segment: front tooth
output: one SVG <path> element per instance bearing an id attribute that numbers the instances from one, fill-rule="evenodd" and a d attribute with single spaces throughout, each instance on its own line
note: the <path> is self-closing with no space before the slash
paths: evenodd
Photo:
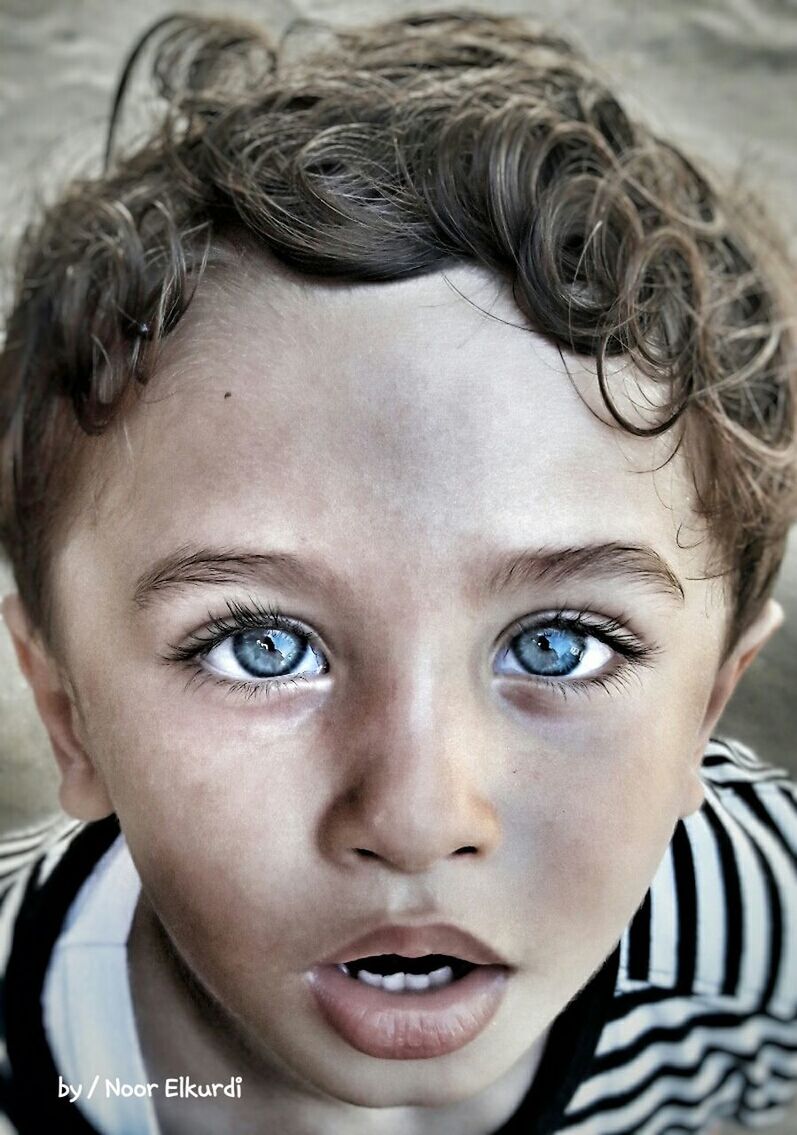
<path id="1" fill-rule="evenodd" d="M 358 979 L 371 986 L 381 986 L 383 980 L 381 976 L 362 969 L 357 974 Z"/>
<path id="2" fill-rule="evenodd" d="M 405 974 L 405 984 L 407 989 L 417 991 L 429 989 L 431 984 L 430 975 L 424 974 Z"/>
<path id="3" fill-rule="evenodd" d="M 453 979 L 453 971 L 451 967 L 447 965 L 433 971 L 428 974 L 428 980 L 431 986 L 438 987 L 450 983 Z"/>
<path id="4" fill-rule="evenodd" d="M 382 986 L 387 990 L 393 992 L 400 992 L 405 990 L 405 979 L 406 975 L 402 972 L 397 972 L 392 974 L 384 976 L 381 981 Z"/>

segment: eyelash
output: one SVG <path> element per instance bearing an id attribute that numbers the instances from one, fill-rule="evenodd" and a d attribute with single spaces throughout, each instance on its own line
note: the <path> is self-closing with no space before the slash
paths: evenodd
<path id="1" fill-rule="evenodd" d="M 224 600 L 229 616 L 215 617 L 208 613 L 209 622 L 201 632 L 194 632 L 184 644 L 169 646 L 169 652 L 163 656 L 165 662 L 183 664 L 191 672 L 185 689 L 197 682 L 199 689 L 208 681 L 223 688 L 228 696 L 239 694 L 249 700 L 279 692 L 308 680 L 303 674 L 287 678 L 272 678 L 262 682 L 234 681 L 218 677 L 198 665 L 198 661 L 232 634 L 267 627 L 297 634 L 312 648 L 320 645 L 319 636 L 308 627 L 284 614 L 274 605 L 264 606 L 250 597 L 248 605 L 234 600 Z M 589 696 L 595 689 L 626 688 L 634 667 L 646 667 L 659 652 L 658 646 L 643 643 L 627 630 L 622 620 L 606 617 L 597 619 L 583 611 L 573 612 L 565 607 L 551 614 L 531 616 L 517 621 L 501 638 L 510 643 L 519 635 L 535 628 L 553 628 L 594 637 L 607 645 L 623 660 L 613 671 L 595 676 L 567 681 L 557 681 L 529 674 L 527 681 L 557 692 L 566 700 L 571 692 Z"/>
<path id="2" fill-rule="evenodd" d="M 293 687 L 308 679 L 302 674 L 286 678 L 272 678 L 263 682 L 232 681 L 214 675 L 196 664 L 233 633 L 268 627 L 275 630 L 283 630 L 299 636 L 312 648 L 321 642 L 319 638 L 310 628 L 285 615 L 274 605 L 264 606 L 251 597 L 247 605 L 234 600 L 224 600 L 230 616 L 215 617 L 208 613 L 209 622 L 201 632 L 194 632 L 184 644 L 169 646 L 169 652 L 163 656 L 165 662 L 182 664 L 191 671 L 185 688 L 195 684 L 200 688 L 208 682 L 223 688 L 228 696 L 240 694 L 248 701 Z"/>
<path id="3" fill-rule="evenodd" d="M 624 616 L 620 619 L 590 616 L 587 612 L 562 607 L 550 614 L 529 616 L 514 623 L 508 634 L 501 635 L 502 639 L 511 642 L 520 634 L 538 628 L 559 629 L 593 637 L 607 644 L 622 660 L 612 671 L 594 676 L 563 681 L 558 681 L 531 675 L 525 680 L 555 691 L 565 700 L 572 694 L 589 696 L 598 688 L 605 690 L 627 688 L 635 667 L 647 667 L 661 651 L 657 645 L 644 643 L 628 631 L 626 625 L 630 620 Z"/>

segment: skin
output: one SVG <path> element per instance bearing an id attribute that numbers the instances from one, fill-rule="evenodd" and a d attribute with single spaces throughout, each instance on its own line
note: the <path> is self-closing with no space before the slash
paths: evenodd
<path id="1" fill-rule="evenodd" d="M 119 430 L 94 444 L 104 490 L 78 510 L 58 553 L 56 577 L 63 655 L 59 665 L 30 632 L 16 596 L 3 609 L 60 766 L 64 809 L 85 819 L 117 812 L 144 886 L 130 941 L 131 982 L 149 1078 L 184 1073 L 203 1081 L 244 1074 L 244 1099 L 159 1106 L 164 1131 L 265 1130 L 337 1133 L 487 1133 L 512 1113 L 532 1078 L 552 1020 L 610 953 L 646 892 L 678 820 L 701 806 L 698 769 L 706 741 L 740 675 L 783 617 L 771 600 L 726 658 L 720 656 L 728 605 L 720 584 L 700 579 L 711 543 L 690 511 L 691 484 L 682 454 L 659 471 L 673 439 L 639 440 L 605 422 L 590 360 L 570 358 L 527 329 L 498 280 L 463 264 L 447 274 L 468 302 L 439 275 L 391 284 L 351 286 L 299 279 L 252 255 L 207 279 L 163 354 L 156 377 Z M 483 939 L 515 968 L 492 1026 L 458 1052 L 427 1060 L 380 1060 L 354 1050 L 324 1023 L 303 982 L 307 968 L 379 923 L 449 921 Z M 237 600 L 278 607 L 319 634 L 328 672 L 254 700 L 212 681 L 189 683 L 187 666 L 161 658 Z M 612 652 L 599 681 L 576 689 L 496 667 L 518 619 L 564 609 L 617 620 L 651 657 L 627 664 Z M 188 542 L 291 553 L 325 567 L 330 585 L 312 589 L 273 581 L 164 591 L 142 610 L 131 602 L 136 580 L 160 556 Z M 610 541 L 652 547 L 683 584 L 683 600 L 637 579 L 591 573 L 566 584 L 529 580 L 487 595 L 479 587 L 497 554 Z M 624 412 L 634 413 L 640 390 L 627 367 L 612 380 Z M 247 677 L 231 662 L 218 663 L 228 682 Z M 681 523 L 697 538 L 675 541 Z"/>

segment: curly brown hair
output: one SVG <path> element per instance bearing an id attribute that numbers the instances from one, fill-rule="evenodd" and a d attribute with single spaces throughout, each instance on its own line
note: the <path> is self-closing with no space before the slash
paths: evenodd
<path id="1" fill-rule="evenodd" d="M 123 415 L 126 398 L 151 377 L 160 343 L 179 322 L 208 260 L 241 225 L 280 260 L 297 271 L 355 281 L 388 281 L 435 271 L 462 260 L 485 265 L 511 281 L 516 304 L 531 327 L 570 351 L 594 356 L 603 399 L 617 425 L 636 434 L 673 432 L 673 449 L 684 443 L 695 485 L 698 514 L 707 521 L 732 595 L 728 647 L 754 617 L 772 587 L 795 510 L 795 351 L 771 250 L 756 224 L 678 150 L 629 117 L 600 78 L 569 43 L 524 21 L 460 9 L 353 29 L 326 29 L 327 40 L 299 53 L 274 44 L 258 26 L 222 18 L 169 17 L 150 30 L 129 58 L 113 109 L 106 171 L 78 181 L 25 234 L 0 370 L 0 536 L 33 627 L 55 648 L 50 567 L 81 476 L 92 473 L 90 440 Z M 148 139 L 113 156 L 114 126 L 131 70 L 145 46 L 153 52 L 152 76 L 166 107 Z M 645 428 L 624 419 L 610 397 L 604 367 L 609 355 L 624 355 L 662 391 L 656 418 Z"/>

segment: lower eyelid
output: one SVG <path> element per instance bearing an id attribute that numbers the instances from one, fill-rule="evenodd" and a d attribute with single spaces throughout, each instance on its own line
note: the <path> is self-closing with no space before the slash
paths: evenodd
<path id="1" fill-rule="evenodd" d="M 516 674 L 499 676 L 508 681 L 511 692 L 511 700 L 526 703 L 525 708 L 533 708 L 534 699 L 541 699 L 540 706 L 555 694 L 565 702 L 571 697 L 588 698 L 595 696 L 611 696 L 613 689 L 621 693 L 628 689 L 634 677 L 640 677 L 633 666 L 624 664 L 616 669 L 590 677 L 571 679 L 550 680 L 532 675 L 526 677 Z"/>
<path id="2" fill-rule="evenodd" d="M 225 678 L 207 670 L 194 669 L 185 685 L 185 689 L 193 688 L 199 690 L 209 683 L 222 691 L 224 697 L 239 697 L 246 701 L 261 697 L 266 698 L 291 691 L 290 689 L 308 681 L 304 675 L 295 675 L 284 678 L 274 678 L 257 681 L 248 681 Z"/>
<path id="3" fill-rule="evenodd" d="M 639 678 L 638 673 L 632 665 L 625 663 L 614 670 L 602 673 L 591 678 L 581 680 L 573 684 L 584 688 L 580 691 L 586 694 L 599 689 L 607 693 L 612 689 L 616 689 L 622 692 L 628 689 L 634 677 Z"/>

